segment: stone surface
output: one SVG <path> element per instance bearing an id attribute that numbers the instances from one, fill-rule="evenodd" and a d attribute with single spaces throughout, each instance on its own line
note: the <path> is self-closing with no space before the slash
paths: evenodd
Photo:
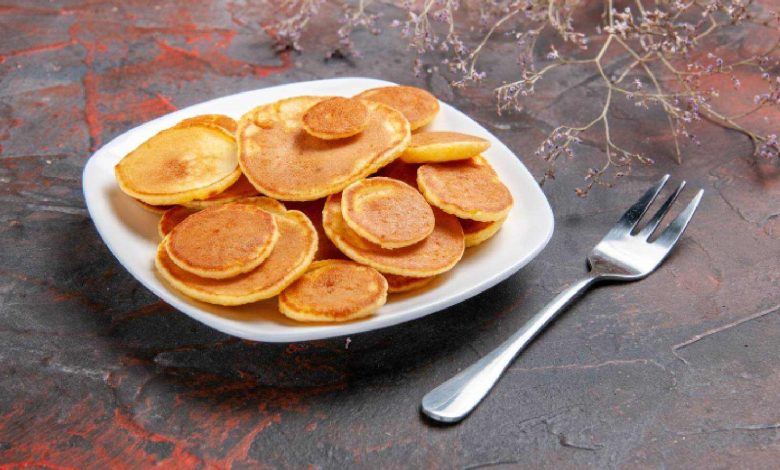
<path id="1" fill-rule="evenodd" d="M 325 48 L 312 43 L 305 54 L 273 53 L 261 2 L 10 2 L 0 6 L 0 439 L 0 464 L 29 468 L 136 468 L 158 464 L 167 468 L 272 467 L 293 468 L 582 467 L 771 467 L 780 459 L 780 341 L 780 190 L 778 165 L 755 162 L 748 138 L 704 123 L 698 130 L 703 145 L 685 147 L 683 165 L 674 164 L 662 120 L 636 119 L 629 108 L 614 121 L 621 142 L 640 145 L 658 161 L 611 190 L 594 190 L 586 200 L 573 196 L 587 167 L 601 163 L 604 153 L 595 139 L 578 146 L 578 157 L 559 170 L 557 180 L 544 187 L 556 215 L 556 231 L 548 248 L 521 272 L 476 298 L 421 320 L 375 332 L 345 338 L 294 344 L 256 344 L 224 336 L 173 310 L 139 285 L 114 259 L 99 238 L 87 214 L 81 192 L 80 173 L 89 153 L 125 130 L 171 110 L 230 93 L 301 80 L 342 76 L 371 76 L 429 88 L 491 129 L 540 177 L 546 165 L 532 154 L 544 135 L 566 118 L 586 120 L 592 113 L 593 87 L 587 70 L 553 79 L 524 113 L 498 117 L 488 88 L 453 90 L 438 72 L 414 79 L 402 40 L 392 30 L 379 38 L 360 32 L 361 59 L 324 59 Z M 516 362 L 485 402 L 463 424 L 446 427 L 427 422 L 417 410 L 424 393 L 493 348 L 563 287 L 584 273 L 584 255 L 633 199 L 665 171 L 707 191 L 700 210 L 678 248 L 661 270 L 641 283 L 600 287 L 581 300 Z M 511 61 L 503 60 L 500 47 L 485 58 L 488 72 L 511 78 Z M 388 19 L 400 15 L 392 7 L 380 6 Z M 566 107 L 545 105 L 545 95 Z"/>

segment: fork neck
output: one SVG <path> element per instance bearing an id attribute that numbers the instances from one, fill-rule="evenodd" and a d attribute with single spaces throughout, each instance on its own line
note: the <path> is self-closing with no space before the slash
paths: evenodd
<path id="1" fill-rule="evenodd" d="M 562 291 L 550 302 L 546 308 L 553 310 L 558 310 L 562 309 L 585 291 L 603 277 L 599 272 L 589 271 L 586 275 L 571 284 Z"/>

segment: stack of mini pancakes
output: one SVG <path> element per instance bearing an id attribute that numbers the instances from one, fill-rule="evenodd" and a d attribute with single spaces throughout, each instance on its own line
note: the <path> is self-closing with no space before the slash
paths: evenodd
<path id="1" fill-rule="evenodd" d="M 369 316 L 386 302 L 387 294 L 420 289 L 458 263 L 466 248 L 485 242 L 499 230 L 513 204 L 512 196 L 482 154 L 491 145 L 483 138 L 452 132 L 425 131 L 440 109 L 438 100 L 428 92 L 413 87 L 400 86 L 371 89 L 351 98 L 299 96 L 256 107 L 236 121 L 223 115 L 197 115 L 155 135 L 124 157 L 115 168 L 119 187 L 147 209 L 162 214 L 157 228 L 162 238 L 154 263 L 160 276 L 179 292 L 204 302 L 230 306 L 250 303 L 278 296 L 280 313 L 300 321 L 339 322 Z"/>

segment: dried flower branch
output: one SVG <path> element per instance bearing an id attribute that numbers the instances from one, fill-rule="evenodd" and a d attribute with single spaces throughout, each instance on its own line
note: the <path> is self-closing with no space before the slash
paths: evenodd
<path id="1" fill-rule="evenodd" d="M 606 157 L 602 165 L 587 172 L 585 186 L 576 189 L 578 195 L 585 196 L 594 185 L 610 186 L 616 178 L 629 174 L 635 163 L 650 165 L 652 160 L 617 143 L 610 131 L 610 113 L 619 97 L 631 101 L 638 108 L 658 107 L 666 116 L 674 142 L 674 156 L 681 163 L 681 144 L 686 141 L 696 144 L 699 140 L 689 127 L 702 119 L 742 133 L 751 139 L 756 155 L 769 159 L 780 158 L 777 133 L 749 127 L 744 118 L 769 107 L 780 107 L 780 14 L 749 0 L 639 0 L 627 1 L 605 0 L 599 18 L 592 18 L 592 2 L 581 0 L 496 0 L 489 2 L 449 0 L 405 0 L 399 3 L 406 19 L 391 22 L 417 54 L 414 64 L 415 73 L 423 73 L 424 60 L 437 60 L 447 67 L 456 88 L 484 82 L 488 76 L 479 66 L 479 58 L 498 36 L 511 37 L 515 45 L 515 59 L 519 68 L 516 80 L 497 84 L 495 91 L 498 114 L 522 109 L 540 81 L 558 67 L 594 67 L 605 92 L 599 111 L 585 126 L 563 125 L 554 128 L 535 153 L 550 163 L 541 182 L 553 178 L 559 157 L 574 158 L 574 147 L 585 133 L 600 129 Z M 740 113 L 728 114 L 716 103 L 721 90 L 704 84 L 716 78 L 727 77 L 732 87 L 740 89 L 740 73 L 751 70 L 759 73 L 766 86 L 765 90 L 755 95 L 750 106 Z M 763 53 L 729 60 L 718 52 L 718 38 L 735 28 L 764 29 L 778 37 Z M 287 47 L 300 48 L 300 37 L 312 17 L 318 13 L 321 0 L 287 0 L 276 11 L 283 16 L 275 28 Z M 378 35 L 378 15 L 366 13 L 368 2 L 340 2 L 344 13 L 338 33 L 340 54 L 358 54 L 350 40 L 353 31 L 361 27 Z M 544 38 L 545 50 L 539 50 L 540 38 Z M 482 32 L 474 36 L 474 25 Z"/>

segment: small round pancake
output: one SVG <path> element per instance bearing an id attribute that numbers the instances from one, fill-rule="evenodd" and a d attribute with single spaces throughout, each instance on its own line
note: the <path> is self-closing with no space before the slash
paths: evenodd
<path id="1" fill-rule="evenodd" d="M 132 199 L 145 210 L 152 213 L 159 214 L 163 214 L 168 210 L 177 206 L 167 205 L 151 205 L 144 202 L 138 199 Z"/>
<path id="2" fill-rule="evenodd" d="M 414 244 L 429 236 L 434 231 L 435 221 L 432 209 L 423 196 L 414 188 L 401 181 L 384 177 L 373 177 L 353 183 L 342 192 L 341 207 L 343 217 L 347 225 L 359 235 L 371 242 L 388 249 L 400 248 Z"/>
<path id="3" fill-rule="evenodd" d="M 387 273 L 415 277 L 428 277 L 448 271 L 461 259 L 465 248 L 462 228 L 455 217 L 434 208 L 436 224 L 433 232 L 429 237 L 411 246 L 395 249 L 385 249 L 364 239 L 346 225 L 341 213 L 341 194 L 329 196 L 323 211 L 323 225 L 327 235 L 341 251 L 353 260 L 372 267 L 383 273 Z"/>
<path id="4" fill-rule="evenodd" d="M 360 93 L 357 98 L 378 102 L 392 107 L 400 111 L 406 118 L 409 121 L 412 131 L 426 125 L 434 119 L 439 110 L 439 103 L 436 97 L 427 91 L 419 88 L 408 86 L 392 86 L 371 89 Z"/>
<path id="5" fill-rule="evenodd" d="M 179 204 L 193 200 L 206 198 L 213 194 L 221 192 L 236 182 L 241 174 L 238 166 L 235 140 L 223 131 L 198 125 L 184 127 L 176 127 L 164 130 L 149 139 L 127 155 L 116 165 L 115 172 L 118 184 L 125 193 L 150 205 L 168 205 Z"/>
<path id="6" fill-rule="evenodd" d="M 321 139 L 330 140 L 341 139 L 355 135 L 365 130 L 368 125 L 368 110 L 362 101 L 363 100 L 339 97 L 332 97 L 316 103 L 303 114 L 302 121 L 303 128 L 311 135 Z"/>
<path id="7" fill-rule="evenodd" d="M 416 133 L 412 136 L 411 143 L 399 158 L 408 163 L 422 163 L 452 161 L 466 159 L 477 156 L 490 147 L 490 142 L 483 138 L 455 132 L 436 131 Z"/>
<path id="8" fill-rule="evenodd" d="M 495 235 L 499 230 L 506 219 L 506 217 L 497 221 L 489 222 L 483 222 L 467 219 L 459 219 L 464 232 L 465 240 L 465 245 L 467 248 L 477 246 Z"/>
<path id="9" fill-rule="evenodd" d="M 279 237 L 279 233 L 274 216 L 254 205 L 235 203 L 231 203 L 206 209 L 190 216 L 174 227 L 166 239 L 166 250 L 171 260 L 182 269 L 202 277 L 217 279 L 224 279 L 252 270 L 262 263 L 270 254 Z"/>
<path id="10" fill-rule="evenodd" d="M 288 211 L 282 215 L 275 216 L 279 231 L 279 239 L 269 257 L 259 266 L 253 270 L 228 279 L 211 279 L 198 276 L 179 268 L 169 257 L 162 242 L 158 249 L 155 264 L 161 277 L 182 293 L 201 301 L 226 306 L 247 304 L 275 296 L 306 271 L 307 267 L 311 264 L 317 245 L 316 231 L 306 216 L 298 211 Z"/>
<path id="11" fill-rule="evenodd" d="M 480 221 L 496 221 L 504 218 L 512 207 L 513 200 L 510 192 L 484 158 L 476 157 L 471 159 L 443 163 L 422 165 L 418 170 L 417 182 L 420 190 L 430 204 L 458 217 Z"/>
<path id="12" fill-rule="evenodd" d="M 290 209 L 298 210 L 304 213 L 310 220 L 317 231 L 318 237 L 318 248 L 314 258 L 315 260 L 338 259 L 346 259 L 346 257 L 333 243 L 327 236 L 324 230 L 322 222 L 323 207 L 325 203 L 325 199 L 320 199 L 313 201 L 297 201 L 288 203 Z"/>
<path id="13" fill-rule="evenodd" d="M 279 311 L 288 317 L 300 321 L 325 322 L 341 322 L 369 316 L 385 304 L 388 291 L 388 284 L 384 277 L 374 269 L 348 260 L 323 260 L 312 263 L 306 273 L 281 292 L 279 299 Z"/>
<path id="14" fill-rule="evenodd" d="M 243 116 L 240 121 L 238 130 L 239 162 L 244 173 L 251 183 L 262 193 L 280 200 L 302 201 L 319 199 L 340 191 L 348 185 L 373 173 L 396 158 L 408 144 L 410 137 L 409 123 L 398 111 L 378 103 L 365 102 L 369 113 L 367 129 L 355 136 L 333 141 L 324 140 L 311 136 L 302 128 L 301 117 L 307 109 L 326 98 L 322 97 L 295 97 L 256 108 Z"/>
<path id="15" fill-rule="evenodd" d="M 399 159 L 397 159 L 384 167 L 377 173 L 378 175 L 402 181 L 412 187 L 417 189 L 417 171 L 420 165 L 407 163 Z"/>
<path id="16" fill-rule="evenodd" d="M 174 206 L 163 213 L 158 223 L 158 234 L 163 238 L 171 232 L 173 228 L 190 216 L 198 211 L 194 209 L 190 209 L 183 206 Z"/>
<path id="17" fill-rule="evenodd" d="M 234 136 L 237 128 L 237 122 L 232 118 L 228 116 L 219 114 L 209 114 L 205 115 L 200 115 L 180 121 L 175 127 L 186 127 L 196 125 L 203 125 L 217 128 L 223 130 L 232 136 Z"/>
<path id="18" fill-rule="evenodd" d="M 437 277 L 435 276 L 425 277 L 415 278 L 417 277 L 400 276 L 389 274 L 383 274 L 388 283 L 388 293 L 400 293 L 418 289 L 427 285 Z"/>
<path id="19" fill-rule="evenodd" d="M 211 206 L 233 202 L 243 198 L 255 196 L 259 194 L 255 187 L 247 180 L 245 176 L 241 175 L 235 183 L 220 193 L 211 196 L 205 199 L 198 199 L 186 202 L 181 205 L 194 209 L 204 209 Z"/>

